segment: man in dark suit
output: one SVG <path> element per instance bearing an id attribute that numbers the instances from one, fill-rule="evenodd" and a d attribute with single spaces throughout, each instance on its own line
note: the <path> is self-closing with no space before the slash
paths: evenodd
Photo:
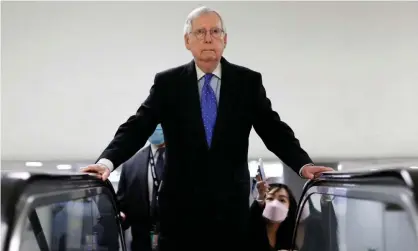
<path id="1" fill-rule="evenodd" d="M 267 147 L 271 151 L 295 171 L 305 178 L 312 178 L 321 172 L 333 169 L 315 166 L 309 156 L 301 147 L 291 128 L 281 120 L 278 114 L 274 111 L 263 87 L 261 74 L 247 68 L 230 63 L 222 55 L 227 42 L 226 29 L 219 13 L 207 7 L 200 7 L 191 12 L 186 21 L 184 32 L 185 47 L 192 53 L 194 60 L 187 64 L 157 73 L 149 95 L 136 113 L 120 126 L 114 138 L 99 158 L 98 162 L 85 168 L 85 172 L 95 172 L 99 178 L 106 179 L 113 169 L 128 159 L 142 147 L 158 123 L 162 124 L 166 145 L 166 165 L 159 200 L 161 221 L 160 226 L 159 247 L 161 251 L 182 250 L 244 250 L 248 248 L 247 242 L 249 209 L 248 202 L 250 190 L 248 163 L 248 152 L 249 134 L 253 127 Z"/>
<path id="2" fill-rule="evenodd" d="M 122 216 L 124 229 L 131 228 L 132 238 L 131 251 L 150 251 L 154 249 L 158 237 L 157 226 L 158 222 L 157 215 L 157 195 L 163 172 L 164 164 L 164 151 L 165 151 L 163 130 L 159 124 L 152 135 L 149 139 L 150 145 L 141 150 L 123 164 L 122 172 L 119 180 L 117 195 Z"/>

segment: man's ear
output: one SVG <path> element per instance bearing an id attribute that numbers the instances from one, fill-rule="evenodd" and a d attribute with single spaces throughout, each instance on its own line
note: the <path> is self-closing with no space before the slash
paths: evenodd
<path id="1" fill-rule="evenodd" d="M 190 49 L 190 42 L 188 34 L 185 34 L 184 37 L 185 46 L 189 51 Z"/>
<path id="2" fill-rule="evenodd" d="M 228 39 L 227 34 L 225 34 L 224 37 L 224 48 L 226 48 Z"/>

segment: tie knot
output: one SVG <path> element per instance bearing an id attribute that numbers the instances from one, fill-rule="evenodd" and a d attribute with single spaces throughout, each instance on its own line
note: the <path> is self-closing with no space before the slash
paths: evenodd
<path id="1" fill-rule="evenodd" d="M 211 73 L 207 73 L 209 74 L 205 74 L 204 79 L 205 77 L 205 82 L 209 82 L 213 76 L 213 74 Z"/>

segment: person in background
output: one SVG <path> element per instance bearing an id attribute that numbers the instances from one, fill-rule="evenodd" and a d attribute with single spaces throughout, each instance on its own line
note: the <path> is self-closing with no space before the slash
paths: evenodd
<path id="1" fill-rule="evenodd" d="M 134 115 L 119 127 L 112 141 L 99 157 L 96 163 L 86 167 L 82 171 L 96 173 L 97 177 L 106 180 L 114 169 L 134 155 L 145 143 L 157 124 L 161 123 L 164 132 L 167 151 L 167 163 L 159 197 L 160 220 L 159 251 L 186 250 L 231 250 L 243 251 L 248 248 L 248 231 L 250 183 L 248 164 L 249 135 L 253 127 L 265 144 L 265 146 L 303 178 L 311 179 L 325 171 L 333 171 L 330 167 L 316 166 L 300 144 L 293 131 L 273 109 L 264 87 L 261 73 L 229 62 L 222 56 L 228 40 L 225 23 L 218 12 L 210 8 L 203 6 L 192 11 L 186 19 L 183 36 L 185 46 L 194 57 L 191 62 L 165 70 L 156 74 L 153 85 L 148 96 Z M 214 186 L 214 181 L 221 177 L 222 186 Z M 251 38 L 251 28 L 247 34 Z"/>
<path id="2" fill-rule="evenodd" d="M 157 200 L 158 190 L 161 183 L 161 178 L 163 174 L 165 145 L 164 136 L 161 125 L 158 125 L 154 132 L 148 140 L 150 145 L 141 150 L 126 162 L 123 165 L 117 192 L 117 196 L 123 222 L 122 225 L 124 229 L 131 228 L 132 238 L 131 251 L 150 251 L 156 249 L 158 237 L 158 205 Z"/>
<path id="3" fill-rule="evenodd" d="M 320 197 L 320 204 L 315 206 L 312 199 L 310 198 L 306 201 L 304 205 L 299 205 L 303 207 L 296 233 L 295 244 L 299 251 L 315 251 L 319 250 L 324 251 L 339 251 L 340 247 L 338 242 L 339 230 L 338 221 L 334 206 L 336 197 L 325 194 L 321 194 Z M 313 195 L 319 195 L 318 193 Z M 317 196 L 311 196 L 315 198 Z"/>
<path id="4" fill-rule="evenodd" d="M 258 198 L 252 204 L 250 210 L 250 233 L 251 250 L 256 251 L 266 251 L 289 250 L 293 250 L 292 245 L 292 240 L 294 228 L 296 223 L 297 209 L 297 203 L 292 192 L 287 185 L 276 183 L 268 185 L 257 176 L 257 181 Z"/>

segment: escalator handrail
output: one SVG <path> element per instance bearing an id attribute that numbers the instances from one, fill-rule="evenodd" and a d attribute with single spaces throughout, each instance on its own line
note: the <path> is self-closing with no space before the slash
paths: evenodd
<path id="1" fill-rule="evenodd" d="M 307 181 L 304 186 L 302 194 L 303 198 L 306 192 L 306 191 L 313 186 L 317 186 L 323 183 L 332 184 L 340 184 L 344 183 L 355 184 L 360 184 L 401 185 L 407 188 L 413 190 L 414 194 L 418 194 L 418 189 L 415 185 L 418 181 L 418 169 L 402 168 L 397 168 L 395 167 L 391 169 L 385 169 L 372 171 L 368 170 L 362 171 L 339 171 L 327 172 L 323 173 L 316 179 Z"/>

